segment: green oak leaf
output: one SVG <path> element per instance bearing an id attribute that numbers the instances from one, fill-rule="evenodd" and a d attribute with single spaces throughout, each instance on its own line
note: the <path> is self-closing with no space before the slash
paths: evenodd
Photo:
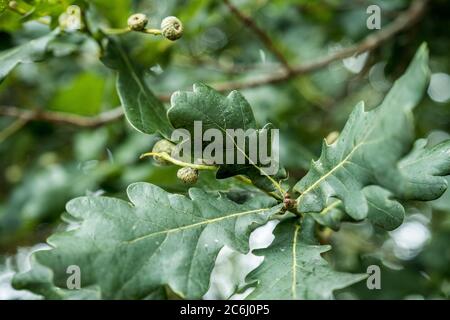
<path id="1" fill-rule="evenodd" d="M 363 191 L 368 203 L 368 211 L 367 218 L 371 223 L 388 231 L 394 230 L 402 224 L 405 216 L 405 210 L 402 204 L 396 200 L 392 193 L 378 186 L 373 185 L 364 188 Z M 353 220 L 345 213 L 341 200 L 337 200 L 327 207 L 320 213 L 310 213 L 318 223 L 329 227 L 334 230 L 338 230 L 340 226 L 341 222 Z"/>
<path id="2" fill-rule="evenodd" d="M 367 218 L 371 223 L 388 231 L 394 230 L 402 224 L 405 216 L 405 210 L 402 204 L 395 199 L 392 193 L 378 186 L 372 185 L 364 188 L 363 191 L 368 203 L 368 211 Z M 319 224 L 330 228 L 336 231 L 339 230 L 341 223 L 345 221 L 351 221 L 352 219 L 346 214 L 341 201 L 333 199 L 326 208 L 319 213 L 309 213 Z"/>
<path id="3" fill-rule="evenodd" d="M 318 245 L 314 243 L 300 225 L 295 223 L 295 219 L 288 219 L 278 224 L 274 231 L 275 241 L 267 248 L 252 251 L 257 255 L 266 257 L 262 264 L 248 275 L 246 281 L 250 283 L 257 283 L 255 290 L 246 298 L 250 299 L 330 299 L 334 290 L 341 289 L 366 278 L 366 274 L 352 274 L 334 271 L 321 256 L 322 253 L 329 251 L 332 247 Z"/>
<path id="4" fill-rule="evenodd" d="M 418 139 L 415 143 L 411 152 L 399 162 L 399 167 L 403 177 L 402 184 L 398 186 L 398 192 L 402 198 L 411 199 L 415 199 L 425 201 L 434 200 L 440 197 L 446 191 L 448 183 L 444 175 L 450 175 L 450 140 L 444 141 L 434 146 L 429 146 L 427 139 Z"/>
<path id="5" fill-rule="evenodd" d="M 447 190 L 441 197 L 434 201 L 433 202 L 432 204 L 435 209 L 442 211 L 450 212 L 450 189 L 447 189 Z M 447 177 L 447 183 L 450 184 L 450 177 Z"/>
<path id="6" fill-rule="evenodd" d="M 237 91 L 232 91 L 226 98 L 215 90 L 204 84 L 198 83 L 193 85 L 193 92 L 179 91 L 175 92 L 171 98 L 171 107 L 168 111 L 168 117 L 170 121 L 175 128 L 183 128 L 194 134 L 194 121 L 202 121 L 203 130 L 214 128 L 222 130 L 229 129 L 242 129 L 244 130 L 256 128 L 256 121 L 254 117 L 252 109 L 246 99 Z"/>
<path id="7" fill-rule="evenodd" d="M 146 183 L 136 183 L 129 186 L 127 192 L 131 203 L 119 199 L 104 197 L 83 197 L 72 200 L 67 205 L 67 212 L 80 223 L 74 230 L 52 235 L 47 241 L 53 249 L 34 253 L 33 266 L 30 272 L 16 275 L 13 282 L 16 288 L 26 289 L 51 298 L 62 298 L 57 293 L 66 288 L 68 266 L 75 265 L 81 268 L 81 288 L 91 290 L 99 288 L 102 299 L 140 299 L 164 297 L 165 288 L 170 287 L 171 291 L 183 298 L 200 299 L 208 289 L 210 277 L 217 255 L 224 245 L 243 253 L 249 250 L 249 235 L 256 228 L 266 223 L 271 216 L 279 211 L 281 207 L 268 197 L 255 197 L 241 204 L 231 201 L 222 194 L 209 194 L 199 189 L 189 189 L 189 198 L 181 195 L 171 194 L 156 186 Z M 42 273 L 43 266 L 48 269 L 49 274 L 44 282 L 36 273 Z"/>
<path id="8" fill-rule="evenodd" d="M 317 223 L 323 226 L 330 228 L 335 231 L 338 231 L 341 225 L 341 222 L 345 221 L 349 219 L 342 208 L 342 201 L 334 199 L 330 199 L 329 204 L 320 212 L 314 212 L 308 213 Z"/>
<path id="9" fill-rule="evenodd" d="M 412 150 L 409 154 L 399 161 L 398 166 L 404 178 L 403 183 L 396 188 L 402 199 L 419 199 L 423 201 L 433 200 L 441 196 L 443 192 L 447 189 L 448 179 L 441 176 L 450 174 L 450 140 L 445 141 L 433 146 L 429 146 L 427 139 L 420 139 L 416 141 Z M 364 187 L 363 192 L 368 204 L 368 213 L 367 217 L 370 222 L 386 230 L 393 230 L 400 226 L 404 218 L 405 210 L 398 196 L 387 190 L 375 185 Z M 347 220 L 341 200 L 337 200 L 328 205 L 326 208 L 319 213 L 310 213 L 319 224 L 329 227 L 335 230 L 339 228 L 341 221 Z M 442 200 L 434 203 L 444 203 L 445 199 L 445 194 Z"/>
<path id="10" fill-rule="evenodd" d="M 102 60 L 105 65 L 117 71 L 117 89 L 122 106 L 123 106 L 125 115 L 129 123 L 138 131 L 149 134 L 159 133 L 169 139 L 173 128 L 172 128 L 166 116 L 166 109 L 162 102 L 156 97 L 149 87 L 144 78 L 143 71 L 134 64 L 123 46 L 118 40 L 109 39 Z"/>
<path id="11" fill-rule="evenodd" d="M 44 59 L 49 49 L 49 44 L 57 37 L 59 33 L 58 28 L 52 32 L 44 36 L 27 42 L 19 46 L 0 52 L 0 82 L 2 82 L 5 78 L 18 64 L 25 63 L 29 63 L 41 61 Z"/>
<path id="12" fill-rule="evenodd" d="M 296 184 L 294 189 L 301 194 L 298 199 L 298 209 L 302 212 L 320 212 L 325 208 L 330 198 L 336 198 L 341 200 L 346 213 L 354 219 L 358 220 L 366 218 L 369 210 L 367 197 L 363 190 L 367 185 L 377 185 L 392 192 L 397 196 L 405 195 L 416 200 L 423 200 L 422 187 L 412 188 L 404 169 L 399 168 L 398 162 L 409 150 L 414 138 L 414 127 L 412 109 L 418 104 L 427 85 L 429 76 L 428 61 L 428 51 L 426 45 L 422 45 L 405 74 L 396 82 L 380 106 L 369 111 L 365 110 L 363 103 L 358 104 L 350 116 L 341 134 L 333 144 L 328 145 L 325 141 L 320 159 L 312 162 L 310 172 Z M 433 175 L 445 175 L 445 170 L 439 170 L 432 169 Z M 408 192 L 401 189 L 408 185 Z M 433 192 L 437 197 L 439 192 Z M 435 186 L 438 190 L 442 186 Z"/>
<path id="13" fill-rule="evenodd" d="M 193 85 L 193 92 L 180 91 L 173 94 L 171 100 L 171 107 L 167 113 L 169 120 L 174 128 L 179 129 L 179 128 L 188 130 L 192 138 L 195 136 L 195 121 L 201 121 L 202 127 L 202 133 L 209 129 L 216 129 L 223 133 L 224 148 L 223 152 L 226 152 L 226 146 L 225 139 L 229 137 L 226 129 L 240 129 L 244 132 L 249 129 L 254 129 L 254 132 L 261 130 L 268 130 L 269 137 L 268 141 L 271 142 L 271 133 L 272 125 L 268 124 L 261 129 L 258 129 L 251 107 L 242 94 L 237 91 L 232 91 L 228 96 L 224 96 L 215 90 L 204 84 L 198 83 Z M 274 191 L 275 189 L 272 179 L 267 177 L 272 175 L 266 174 L 263 164 L 251 162 L 247 160 L 245 164 L 223 164 L 219 166 L 216 177 L 222 179 L 238 175 L 244 175 L 251 179 L 255 185 L 265 190 Z M 236 153 L 244 154 L 244 157 L 248 160 L 248 152 L 249 140 L 246 140 L 245 149 L 237 146 L 232 146 Z M 280 167 L 276 174 L 273 175 L 275 180 L 282 180 L 286 178 L 286 171 Z M 271 145 L 267 147 L 271 151 Z"/>
<path id="14" fill-rule="evenodd" d="M 397 201 L 392 193 L 378 186 L 367 186 L 363 191 L 368 202 L 368 215 L 367 217 L 370 222 L 386 230 L 390 231 L 395 229 L 400 226 L 403 222 L 405 214 L 405 210 L 402 204 Z"/>
<path id="15" fill-rule="evenodd" d="M 272 157 L 273 165 L 279 166 L 276 173 L 270 175 L 273 180 L 268 178 L 264 166 L 260 164 L 255 165 L 251 163 L 243 164 L 225 164 L 221 165 L 217 171 L 216 176 L 217 179 L 224 179 L 238 175 L 242 175 L 246 176 L 251 180 L 254 185 L 263 190 L 270 191 L 278 191 L 277 187 L 274 185 L 273 181 L 280 183 L 287 178 L 287 173 L 284 167 L 281 167 L 280 165 L 274 157 Z M 273 124 L 266 124 L 262 130 L 269 130 L 273 129 Z M 271 144 L 272 140 L 271 135 L 269 139 L 270 143 L 267 147 L 273 153 Z M 248 154 L 248 150 L 245 150 L 246 154 Z M 268 131 L 269 136 L 271 131 Z M 249 143 L 246 144 L 248 147 Z"/>
<path id="16" fill-rule="evenodd" d="M 431 202 L 432 207 L 440 211 L 446 212 L 450 212 L 450 188 L 447 188 L 446 192 L 442 196 L 435 200 Z M 434 147 L 436 145 L 450 139 L 450 134 L 440 131 L 434 131 L 427 137 L 427 141 L 426 148 Z M 447 185 L 450 185 L 450 175 L 446 177 Z"/>
<path id="17" fill-rule="evenodd" d="M 30 272 L 20 274 L 13 279 L 13 285 L 18 288 L 26 288 L 30 291 L 32 291 L 47 299 L 52 299 L 57 300 L 61 299 L 68 300 L 97 300 L 101 299 L 100 288 L 97 287 L 83 288 L 76 290 L 55 287 L 52 282 L 53 280 L 53 272 L 48 268 L 36 261 L 36 254 L 40 251 L 36 251 L 31 257 L 31 261 L 33 268 Z"/>

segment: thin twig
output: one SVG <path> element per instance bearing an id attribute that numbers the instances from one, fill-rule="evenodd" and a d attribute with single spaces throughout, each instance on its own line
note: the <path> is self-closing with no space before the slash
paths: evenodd
<path id="1" fill-rule="evenodd" d="M 223 91 L 228 91 L 238 89 L 251 88 L 264 85 L 282 82 L 286 81 L 294 77 L 316 71 L 321 69 L 336 61 L 340 60 L 369 51 L 373 50 L 378 47 L 387 40 L 416 23 L 424 13 L 428 0 L 415 0 L 407 10 L 399 15 L 394 21 L 379 31 L 371 34 L 358 43 L 308 63 L 293 67 L 291 73 L 284 70 L 279 70 L 266 77 L 247 80 L 226 82 L 213 85 L 216 90 Z"/>
<path id="2" fill-rule="evenodd" d="M 256 24 L 256 23 L 251 17 L 246 15 L 242 12 L 236 7 L 228 0 L 223 0 L 225 4 L 234 15 L 246 26 L 254 32 L 254 33 L 261 41 L 269 51 L 273 53 L 276 57 L 283 65 L 286 72 L 288 73 L 292 70 L 287 60 L 281 51 L 275 45 L 272 40 L 266 32 Z"/>
<path id="3" fill-rule="evenodd" d="M 23 118 L 18 118 L 10 125 L 0 132 L 0 145 L 4 141 L 9 137 L 19 130 L 24 126 L 25 126 L 29 119 Z"/>
<path id="4" fill-rule="evenodd" d="M 129 28 L 104 28 L 103 27 L 102 32 L 108 35 L 119 35 L 133 32 L 137 32 L 154 35 L 161 35 L 162 33 L 163 32 L 159 29 L 148 29 L 146 28 L 142 30 L 133 30 Z"/>
<path id="5" fill-rule="evenodd" d="M 120 119 L 123 115 L 123 110 L 121 106 L 92 117 L 80 116 L 61 112 L 28 110 L 12 107 L 6 107 L 2 106 L 0 109 L 0 115 L 5 116 L 14 117 L 28 121 L 32 120 L 35 121 L 43 121 L 74 125 L 82 127 L 97 127 L 110 122 Z"/>

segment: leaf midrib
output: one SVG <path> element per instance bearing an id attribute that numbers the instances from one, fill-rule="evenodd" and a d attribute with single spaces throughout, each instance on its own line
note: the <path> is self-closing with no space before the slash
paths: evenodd
<path id="1" fill-rule="evenodd" d="M 310 186 L 300 195 L 299 200 L 301 200 L 304 195 L 308 193 L 312 190 L 324 180 L 327 178 L 346 163 L 348 162 L 350 158 L 357 149 L 362 145 L 363 145 L 363 142 L 361 142 L 356 145 L 346 157 L 330 170 L 325 174 L 322 176 L 317 180 Z"/>
<path id="2" fill-rule="evenodd" d="M 220 222 L 221 221 L 246 215 L 249 214 L 261 212 L 272 209 L 270 208 L 264 208 L 251 210 L 235 213 L 229 213 L 217 218 L 209 219 L 192 224 L 174 228 L 163 230 L 145 235 L 131 240 L 125 241 L 126 243 L 131 244 L 155 236 L 173 233 L 175 232 L 179 232 L 202 226 Z"/>
<path id="3" fill-rule="evenodd" d="M 292 245 L 292 281 L 291 288 L 292 298 L 296 300 L 296 291 L 297 263 L 297 239 L 298 233 L 300 229 L 300 225 L 296 225 L 294 231 L 294 233 Z"/>
<path id="4" fill-rule="evenodd" d="M 378 126 L 378 121 L 382 118 L 379 114 L 383 115 L 380 109 L 375 120 L 372 125 L 367 132 L 363 137 L 359 143 L 355 145 L 346 157 L 342 160 L 335 166 L 325 174 L 317 180 L 303 192 L 301 194 L 297 200 L 300 201 L 304 195 L 308 193 L 320 184 L 324 180 L 334 173 L 335 171 L 344 166 L 347 162 L 351 162 L 350 159 L 354 153 L 359 147 L 373 143 L 383 140 L 384 139 L 375 139 L 371 141 L 365 141 L 370 135 L 377 124 Z M 384 105 L 382 104 L 379 108 L 380 108 Z M 370 111 L 365 113 L 370 113 Z"/>

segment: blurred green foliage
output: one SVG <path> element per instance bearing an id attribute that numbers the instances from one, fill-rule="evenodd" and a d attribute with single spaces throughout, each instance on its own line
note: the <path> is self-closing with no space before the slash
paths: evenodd
<path id="1" fill-rule="evenodd" d="M 81 128 L 64 122 L 30 121 L 0 142 L 0 261 L 5 261 L 22 247 L 41 243 L 60 224 L 66 201 L 87 194 L 107 194 L 123 198 L 125 187 L 132 182 L 143 181 L 156 183 L 168 191 L 185 192 L 187 188 L 176 180 L 176 168 L 159 167 L 146 160 L 139 160 L 139 155 L 150 150 L 158 137 L 136 133 L 123 118 L 96 128 Z M 0 50 L 7 50 L 44 36 L 56 27 L 59 15 L 72 3 L 88 9 L 87 20 L 93 28 L 125 27 L 128 16 L 135 12 L 145 12 L 150 18 L 149 27 L 158 27 L 164 16 L 175 15 L 183 21 L 186 33 L 178 42 L 143 34 L 127 34 L 120 36 L 132 60 L 144 72 L 145 80 L 156 94 L 167 95 L 177 90 L 190 88 L 195 81 L 214 84 L 232 80 L 244 80 L 271 74 L 279 65 L 277 59 L 261 42 L 232 15 L 222 1 L 150 0 L 89 1 L 23 0 L 17 2 L 25 16 L 4 8 L 6 1 L 0 1 Z M 254 108 L 256 120 L 260 125 L 270 122 L 281 131 L 281 161 L 290 174 L 290 181 L 295 182 L 305 174 L 312 159 L 318 157 L 323 138 L 341 129 L 353 107 L 363 99 L 369 107 L 376 106 L 398 76 L 402 74 L 420 43 L 427 41 L 430 51 L 430 67 L 433 73 L 450 74 L 449 1 L 435 0 L 429 3 L 427 12 L 420 22 L 387 41 L 368 56 L 360 72 L 354 73 L 339 60 L 320 70 L 285 82 L 240 90 Z M 364 282 L 340 291 L 335 297 L 344 299 L 359 298 L 403 299 L 408 298 L 449 298 L 450 292 L 450 191 L 427 207 L 415 202 L 407 212 L 406 225 L 390 233 L 364 223 L 344 226 L 329 239 L 335 250 L 325 255 L 339 271 L 364 272 L 369 264 L 382 265 L 382 290 L 368 290 Z M 114 74 L 99 61 L 100 48 L 93 39 L 79 33 L 67 33 L 49 44 L 38 63 L 20 64 L 0 85 L 0 109 L 11 106 L 32 111 L 52 111 L 81 116 L 95 116 L 120 105 L 116 91 Z M 371 32 L 365 26 L 367 1 L 323 0 L 319 1 L 277 0 L 234 0 L 234 4 L 266 30 L 275 44 L 292 64 L 301 64 L 358 41 Z M 427 94 L 415 112 L 417 137 L 433 137 L 440 142 L 450 131 L 450 99 L 437 101 Z M 384 27 L 411 3 L 405 0 L 370 1 L 381 6 Z M 198 187 L 230 189 L 229 185 L 206 175 L 198 182 Z M 14 117 L 0 116 L 0 133 L 17 121 Z M 418 243 L 408 244 L 403 239 L 408 236 Z M 445 93 L 450 91 L 448 83 L 439 88 Z M 49 18 L 50 26 L 37 22 Z M 226 297 L 220 291 L 215 297 Z"/>

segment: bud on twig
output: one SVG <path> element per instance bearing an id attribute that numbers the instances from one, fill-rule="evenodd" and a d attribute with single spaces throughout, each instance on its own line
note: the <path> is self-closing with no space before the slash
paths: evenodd
<path id="1" fill-rule="evenodd" d="M 286 193 L 283 200 L 283 209 L 284 211 L 288 211 L 293 210 L 296 206 L 296 201 L 295 199 L 291 199 L 291 197 L 289 193 Z"/>

